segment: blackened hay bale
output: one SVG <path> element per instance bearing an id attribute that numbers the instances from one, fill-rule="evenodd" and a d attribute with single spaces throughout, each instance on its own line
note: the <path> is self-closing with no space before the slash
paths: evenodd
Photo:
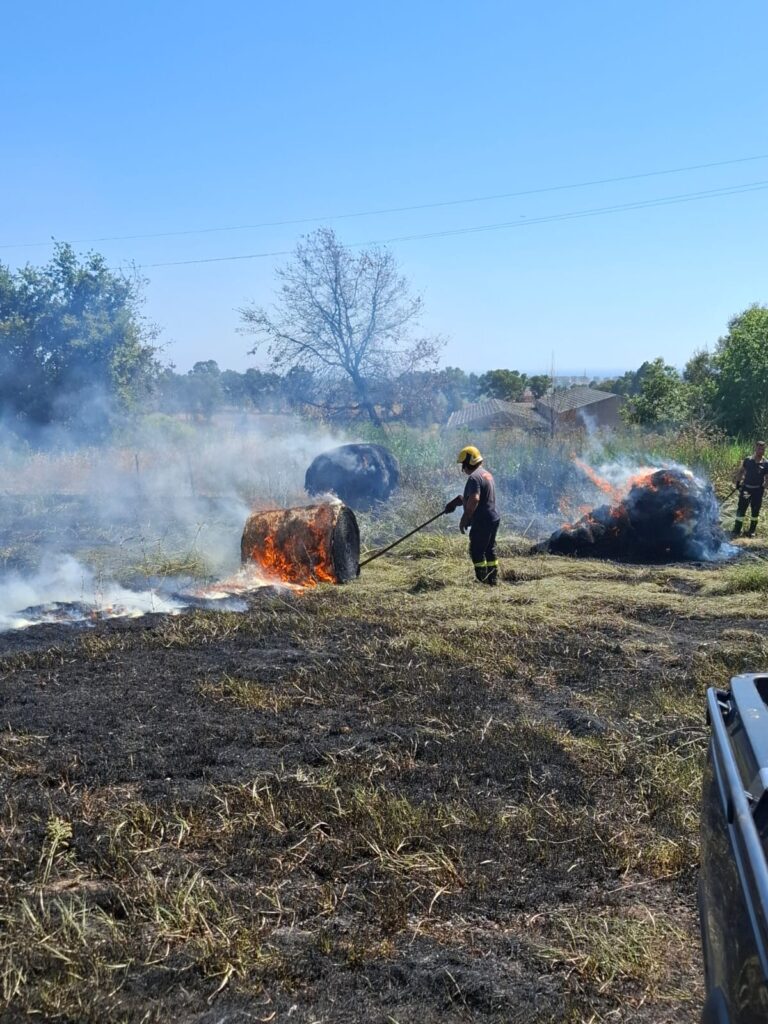
<path id="1" fill-rule="evenodd" d="M 305 489 L 311 496 L 333 492 L 346 504 L 358 510 L 367 510 L 378 502 L 385 502 L 398 486 L 400 475 L 399 465 L 393 454 L 381 445 L 356 443 L 343 445 L 318 455 L 309 466 L 305 475 Z"/>
<path id="2" fill-rule="evenodd" d="M 684 560 L 708 560 L 719 557 L 725 538 L 719 523 L 719 508 L 711 485 L 686 470 L 672 467 L 653 472 L 634 483 L 625 497 L 618 504 L 598 506 L 579 520 L 556 531 L 537 548 L 555 554 L 656 563 Z"/>

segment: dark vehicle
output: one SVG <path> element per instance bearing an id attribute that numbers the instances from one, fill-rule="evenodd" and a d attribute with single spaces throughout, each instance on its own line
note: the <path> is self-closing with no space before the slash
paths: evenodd
<path id="1" fill-rule="evenodd" d="M 707 717 L 712 729 L 704 778 L 701 827 L 701 865 L 699 883 L 699 905 L 707 996 L 702 1017 L 703 1024 L 755 1024 L 768 1022 L 768 820 L 768 673 L 732 677 L 730 692 L 710 689 L 707 694 Z"/>

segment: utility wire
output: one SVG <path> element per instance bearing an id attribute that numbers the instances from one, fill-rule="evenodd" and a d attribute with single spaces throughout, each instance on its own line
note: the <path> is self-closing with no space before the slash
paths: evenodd
<path id="1" fill-rule="evenodd" d="M 142 239 L 176 237 L 199 234 L 218 233 L 307 224 L 441 208 L 502 200 L 623 182 L 758 161 L 768 159 L 768 153 L 747 157 L 680 167 L 543 187 L 514 192 L 502 193 L 396 207 L 374 209 L 319 217 L 266 221 L 249 224 L 124 235 L 101 236 L 71 239 L 72 244 L 81 244 L 112 241 L 128 241 Z M 1 243 L 0 249 L 41 247 L 51 245 L 51 239 L 43 242 L 17 243 Z"/>
<path id="2" fill-rule="evenodd" d="M 533 218 L 520 219 L 445 230 L 350 243 L 350 247 L 359 247 L 369 245 L 384 245 L 399 242 L 439 238 L 516 228 L 603 215 L 633 210 L 673 205 L 753 192 L 768 189 L 768 179 L 740 185 L 638 201 L 615 205 L 568 212 Z M 282 256 L 292 254 L 292 248 L 247 254 L 161 262 L 134 265 L 137 270 L 187 265 L 248 260 Z"/>

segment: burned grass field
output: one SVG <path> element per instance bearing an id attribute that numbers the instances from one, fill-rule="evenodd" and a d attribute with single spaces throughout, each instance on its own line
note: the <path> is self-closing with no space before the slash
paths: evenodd
<path id="1" fill-rule="evenodd" d="M 523 554 L 526 542 L 502 544 L 504 582 L 494 590 L 473 584 L 462 541 L 426 536 L 367 570 L 352 584 L 297 593 L 262 591 L 244 614 L 203 612 L 99 622 L 89 629 L 45 626 L 0 636 L 2 820 L 0 826 L 0 988 L 4 1020 L 232 1022 L 675 1021 L 697 1021 L 703 992 L 695 900 L 700 771 L 705 750 L 704 690 L 740 670 L 762 668 L 768 659 L 764 602 L 768 579 L 758 544 L 741 566 L 639 566 Z"/>

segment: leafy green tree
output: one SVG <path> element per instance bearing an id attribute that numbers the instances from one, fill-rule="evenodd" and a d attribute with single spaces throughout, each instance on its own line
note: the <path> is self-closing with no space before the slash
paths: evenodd
<path id="1" fill-rule="evenodd" d="M 248 399 L 255 409 L 264 412 L 274 412 L 279 411 L 282 405 L 283 389 L 283 381 L 279 374 L 272 372 L 265 372 L 254 368 L 250 368 L 245 371 L 244 378 L 244 392 Z"/>
<path id="2" fill-rule="evenodd" d="M 485 394 L 482 383 L 484 375 L 479 375 L 471 371 L 467 377 L 468 391 L 467 397 L 469 401 L 474 401 L 480 398 Z"/>
<path id="3" fill-rule="evenodd" d="M 299 366 L 293 366 L 283 378 L 282 391 L 288 405 L 293 409 L 298 409 L 305 404 L 314 404 L 316 399 L 316 389 L 314 375 L 311 371 Z"/>
<path id="4" fill-rule="evenodd" d="M 676 368 L 665 363 L 661 357 L 641 366 L 642 375 L 639 393 L 627 401 L 625 414 L 630 421 L 646 426 L 678 423 L 684 421 L 688 415 L 687 392 L 683 381 Z"/>
<path id="5" fill-rule="evenodd" d="M 184 407 L 183 394 L 183 385 L 184 377 L 175 372 L 175 366 L 171 364 L 161 368 L 156 375 L 153 386 L 153 399 L 152 406 L 154 410 L 167 414 L 183 411 Z"/>
<path id="6" fill-rule="evenodd" d="M 434 338 L 419 338 L 412 335 L 422 310 L 421 298 L 411 295 L 407 280 L 399 273 L 392 253 L 382 249 L 368 249 L 356 253 L 341 244 L 332 230 L 323 227 L 299 243 L 292 261 L 276 272 L 281 286 L 272 312 L 260 307 L 245 307 L 240 310 L 245 332 L 257 335 L 257 345 L 267 343 L 274 370 L 287 370 L 297 366 L 313 373 L 323 396 L 330 396 L 343 380 L 352 391 L 357 404 L 375 426 L 382 425 L 372 394 L 377 387 L 408 372 L 433 366 L 442 342 Z"/>
<path id="7" fill-rule="evenodd" d="M 764 432 L 768 426 L 768 307 L 755 304 L 729 321 L 727 335 L 719 339 L 713 362 L 716 375 L 716 390 L 715 405 L 722 425 L 731 434 L 751 435 Z"/>
<path id="8" fill-rule="evenodd" d="M 153 342 L 157 333 L 140 314 L 140 280 L 109 269 L 103 256 L 92 252 L 79 258 L 70 245 L 58 244 L 49 263 L 41 267 L 26 266 L 15 272 L 0 264 L 0 412 L 15 431 L 33 436 L 39 428 L 57 424 L 98 436 L 104 435 L 113 420 L 145 394 L 158 369 Z"/>
<path id="9" fill-rule="evenodd" d="M 683 379 L 687 385 L 688 403 L 691 416 L 700 424 L 714 424 L 718 418 L 717 411 L 718 375 L 714 356 L 707 350 L 699 350 L 693 355 L 684 368 Z"/>
<path id="10" fill-rule="evenodd" d="M 207 420 L 224 404 L 224 392 L 220 368 L 215 360 L 197 361 L 186 376 L 185 385 L 186 409 L 190 412 Z"/>
<path id="11" fill-rule="evenodd" d="M 521 402 L 527 383 L 527 376 L 515 370 L 499 369 L 489 371 L 481 376 L 479 384 L 482 392 L 489 397 L 514 402 Z"/>
<path id="12" fill-rule="evenodd" d="M 224 402 L 229 405 L 239 408 L 241 408 L 249 404 L 246 390 L 245 378 L 244 374 L 233 370 L 223 370 L 220 379 Z"/>
<path id="13" fill-rule="evenodd" d="M 414 371 L 403 375 L 392 381 L 390 386 L 377 392 L 377 398 L 393 419 L 400 420 L 414 426 L 425 426 L 436 423 L 444 424 L 451 410 L 444 388 L 451 386 L 445 383 L 444 371 Z M 461 406 L 461 399 L 457 398 L 458 403 L 457 408 Z M 452 370 L 447 376 L 453 377 Z"/>
<path id="14" fill-rule="evenodd" d="M 538 399 L 544 396 L 551 386 L 551 377 L 548 375 L 535 375 L 528 378 L 527 385 L 534 397 Z"/>
<path id="15" fill-rule="evenodd" d="M 633 397 L 640 393 L 643 376 L 651 364 L 645 361 L 637 371 L 627 371 L 622 375 L 616 378 L 608 378 L 600 380 L 594 382 L 595 387 L 600 390 L 606 391 L 626 397 Z"/>
<path id="16" fill-rule="evenodd" d="M 472 384 L 470 378 L 462 369 L 455 367 L 447 367 L 434 374 L 435 382 L 435 387 L 443 396 L 445 400 L 445 411 L 447 415 L 461 408 L 465 401 L 472 396 Z"/>

